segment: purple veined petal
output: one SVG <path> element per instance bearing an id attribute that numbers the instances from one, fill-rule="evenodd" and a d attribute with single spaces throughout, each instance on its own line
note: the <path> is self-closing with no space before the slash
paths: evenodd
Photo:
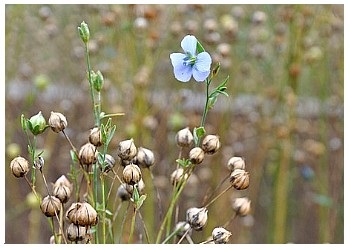
<path id="1" fill-rule="evenodd" d="M 210 71 L 210 67 L 212 62 L 212 60 L 209 54 L 210 53 L 204 52 L 197 54 L 196 64 L 195 62 L 195 67 L 198 71 L 202 72 L 206 71 Z"/>
<path id="2" fill-rule="evenodd" d="M 209 76 L 210 72 L 210 70 L 206 71 L 200 71 L 196 68 L 196 64 L 193 68 L 193 77 L 197 82 L 201 82 L 205 81 L 208 76 Z"/>
<path id="3" fill-rule="evenodd" d="M 192 55 L 196 55 L 197 41 L 196 37 L 192 35 L 186 35 L 181 42 L 181 46 L 185 53 L 190 53 Z"/>
<path id="4" fill-rule="evenodd" d="M 186 56 L 185 54 L 179 53 L 172 53 L 170 56 L 171 61 L 174 68 L 174 74 L 176 79 L 182 82 L 188 82 L 190 79 L 192 75 L 192 67 L 188 65 L 184 65 L 184 61 L 183 61 Z"/>

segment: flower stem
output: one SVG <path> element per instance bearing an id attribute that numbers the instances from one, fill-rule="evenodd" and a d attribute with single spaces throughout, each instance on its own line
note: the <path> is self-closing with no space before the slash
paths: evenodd
<path id="1" fill-rule="evenodd" d="M 130 244 L 132 240 L 134 232 L 135 224 L 136 216 L 136 212 L 137 214 L 136 208 L 134 208 L 133 213 L 131 224 L 131 226 L 129 238 L 128 243 Z"/>
<path id="2" fill-rule="evenodd" d="M 206 118 L 207 116 L 208 111 L 209 97 L 209 87 L 211 82 L 207 77 L 206 82 L 206 101 L 205 106 L 203 112 L 201 123 L 201 127 L 204 127 Z"/>

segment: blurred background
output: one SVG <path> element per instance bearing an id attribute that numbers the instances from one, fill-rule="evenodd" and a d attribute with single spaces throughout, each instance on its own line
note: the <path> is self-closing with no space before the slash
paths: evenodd
<path id="1" fill-rule="evenodd" d="M 191 234 L 195 243 L 207 238 L 214 227 L 225 224 L 233 214 L 232 201 L 235 197 L 247 196 L 252 202 L 250 215 L 237 218 L 226 227 L 233 233 L 228 243 L 344 243 L 344 5 L 206 5 L 192 4 L 188 5 L 5 5 L 6 87 L 6 142 L 5 243 L 48 243 L 51 235 L 48 221 L 30 195 L 30 189 L 23 179 L 17 179 L 10 173 L 9 162 L 18 155 L 28 157 L 26 137 L 20 126 L 21 113 L 28 118 L 41 111 L 47 120 L 51 111 L 62 112 L 68 119 L 67 133 L 77 148 L 84 144 L 94 123 L 87 79 L 83 45 L 76 29 L 83 20 L 89 25 L 91 36 L 89 45 L 92 68 L 103 73 L 106 82 L 102 91 L 102 110 L 107 113 L 125 112 L 124 116 L 112 118 L 118 129 L 111 143 L 110 154 L 115 156 L 119 141 L 134 137 L 135 145 L 151 149 L 155 154 L 156 164 L 152 169 L 154 180 L 148 172 L 143 173 L 148 197 L 141 211 L 153 239 L 159 228 L 159 217 L 167 208 L 172 187 L 168 178 L 175 168 L 179 149 L 174 140 L 177 131 L 182 128 L 199 126 L 205 99 L 205 85 L 194 82 L 182 83 L 175 80 L 169 56 L 173 52 L 181 52 L 180 42 L 187 33 L 195 35 L 212 57 L 214 63 L 221 62 L 221 69 L 213 85 L 218 84 L 229 75 L 228 88 L 229 97 L 220 96 L 216 105 L 208 114 L 206 128 L 208 133 L 219 135 L 222 145 L 217 154 L 206 157 L 201 167 L 196 169 L 179 202 L 179 219 L 184 220 L 184 211 L 191 206 L 200 206 L 204 200 L 228 174 L 227 161 L 232 156 L 244 157 L 251 184 L 247 190 L 227 192 L 209 207 L 209 221 L 203 231 Z M 69 172 L 71 163 L 69 146 L 62 135 L 47 131 L 38 138 L 38 147 L 45 150 L 45 174 L 49 182 L 55 182 L 58 177 Z M 110 209 L 114 211 L 120 201 L 114 200 L 117 184 L 111 191 L 113 199 Z M 37 186 L 38 192 L 44 195 L 46 191 L 39 175 Z M 162 202 L 157 200 L 154 190 L 158 190 Z M 122 204 L 121 211 L 127 211 L 127 204 Z M 130 226 L 125 226 L 126 236 Z M 137 230 L 142 234 L 142 225 Z"/>

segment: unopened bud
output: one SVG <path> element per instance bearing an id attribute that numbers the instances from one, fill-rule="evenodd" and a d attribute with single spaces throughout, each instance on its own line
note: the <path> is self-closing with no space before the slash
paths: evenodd
<path id="1" fill-rule="evenodd" d="M 130 185 L 133 185 L 139 182 L 141 178 L 141 171 L 139 167 L 137 165 L 133 164 L 130 164 L 126 166 L 123 171 L 123 179 L 125 182 L 126 183 Z"/>
<path id="2" fill-rule="evenodd" d="M 249 173 L 242 169 L 236 169 L 231 173 L 230 180 L 231 184 L 233 185 L 235 189 L 239 190 L 243 190 L 249 187 Z"/>
<path id="3" fill-rule="evenodd" d="M 84 240 L 85 238 L 86 232 L 86 228 L 82 226 L 80 226 L 72 223 L 68 226 L 67 231 L 67 236 L 68 240 L 73 241 L 75 242 Z"/>
<path id="4" fill-rule="evenodd" d="M 214 230 L 212 232 L 212 237 L 215 244 L 225 244 L 229 241 L 229 237 L 233 234 L 227 230 L 226 229 L 221 227 L 216 227 L 218 228 L 214 228 Z"/>
<path id="5" fill-rule="evenodd" d="M 90 35 L 89 28 L 87 24 L 83 21 L 78 29 L 80 37 L 85 44 L 89 41 Z"/>
<path id="6" fill-rule="evenodd" d="M 59 214 L 61 203 L 59 199 L 53 196 L 47 195 L 42 201 L 40 205 L 41 211 L 48 217 L 52 217 Z"/>
<path id="7" fill-rule="evenodd" d="M 244 197 L 240 198 L 235 198 L 232 204 L 233 209 L 236 213 L 237 215 L 241 216 L 245 216 L 249 214 L 251 207 L 251 202 L 247 197 Z"/>
<path id="8" fill-rule="evenodd" d="M 104 79 L 102 73 L 99 71 L 98 70 L 93 81 L 93 86 L 96 91 L 100 92 L 102 88 L 104 81 Z"/>
<path id="9" fill-rule="evenodd" d="M 189 157 L 190 161 L 194 164 L 199 164 L 203 162 L 204 158 L 204 152 L 201 147 L 196 147 L 192 149 L 191 150 L 189 153 Z"/>
<path id="10" fill-rule="evenodd" d="M 94 128 L 90 130 L 89 141 L 92 144 L 97 147 L 101 146 L 103 144 L 102 140 L 101 131 L 99 127 L 94 127 Z"/>
<path id="11" fill-rule="evenodd" d="M 18 178 L 23 177 L 29 172 L 29 162 L 24 158 L 20 156 L 18 156 L 11 161 L 10 165 L 11 171 L 14 176 Z"/>
<path id="12" fill-rule="evenodd" d="M 178 185 L 176 184 L 180 183 L 188 178 L 188 174 L 186 172 L 184 175 L 184 170 L 183 168 L 179 168 L 174 171 L 173 172 L 171 175 L 171 182 L 173 186 Z"/>
<path id="13" fill-rule="evenodd" d="M 191 228 L 192 228 L 197 231 L 202 230 L 202 228 L 206 225 L 208 217 L 207 214 L 208 210 L 204 207 L 203 208 L 199 208 L 193 207 L 194 208 L 189 208 L 186 212 L 186 221 L 190 224 Z"/>
<path id="14" fill-rule="evenodd" d="M 97 156 L 96 158 L 97 154 L 96 148 L 93 144 L 89 143 L 85 143 L 80 149 L 79 154 L 79 158 L 82 164 L 86 165 L 90 165 L 96 162 Z"/>
<path id="15" fill-rule="evenodd" d="M 149 168 L 154 165 L 155 159 L 154 160 L 154 155 L 152 151 L 148 149 L 141 147 L 139 147 L 138 152 L 136 157 L 138 166 L 142 168 Z"/>
<path id="16" fill-rule="evenodd" d="M 176 142 L 179 147 L 189 147 L 193 142 L 194 138 L 189 128 L 187 126 L 186 128 L 179 130 L 176 135 Z"/>
<path id="17" fill-rule="evenodd" d="M 28 121 L 28 126 L 30 130 L 33 134 L 33 135 L 37 135 L 43 133 L 48 126 L 47 127 L 46 121 L 40 110 L 40 112 L 36 115 L 32 116 Z"/>
<path id="18" fill-rule="evenodd" d="M 49 125 L 54 132 L 58 133 L 64 130 L 67 126 L 67 122 L 66 118 L 63 114 L 56 112 L 54 112 L 52 111 L 48 121 Z"/>
<path id="19" fill-rule="evenodd" d="M 240 169 L 244 170 L 245 168 L 245 162 L 243 158 L 241 157 L 232 157 L 228 160 L 227 167 L 230 171 L 234 171 L 236 169 Z"/>
<path id="20" fill-rule="evenodd" d="M 59 179 L 56 180 L 53 187 L 53 195 L 59 199 L 62 203 L 66 203 L 69 199 L 71 195 L 73 186 L 63 174 Z"/>
<path id="21" fill-rule="evenodd" d="M 220 144 L 219 137 L 215 135 L 206 135 L 203 140 L 202 143 L 202 148 L 205 153 L 209 154 L 213 154 L 217 152 L 220 147 Z"/>
<path id="22" fill-rule="evenodd" d="M 119 157 L 123 160 L 131 160 L 135 157 L 137 153 L 137 149 L 134 143 L 133 139 L 128 139 L 130 140 L 125 140 L 120 142 L 118 146 L 118 151 L 117 153 Z"/>

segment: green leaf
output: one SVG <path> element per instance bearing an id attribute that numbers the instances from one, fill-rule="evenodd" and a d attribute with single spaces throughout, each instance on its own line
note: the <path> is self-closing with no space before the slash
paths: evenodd
<path id="1" fill-rule="evenodd" d="M 116 129 L 116 125 L 114 125 L 110 130 L 108 134 L 107 140 L 106 141 L 106 145 L 108 145 L 112 139 L 114 135 Z"/>
<path id="2" fill-rule="evenodd" d="M 143 203 L 147 197 L 146 195 L 141 195 L 139 199 L 136 204 L 136 210 L 139 210 L 140 208 L 143 204 Z"/>
<path id="3" fill-rule="evenodd" d="M 106 214 L 107 214 L 111 216 L 114 214 L 109 210 L 107 209 L 105 210 Z"/>
<path id="4" fill-rule="evenodd" d="M 21 125 L 24 132 L 26 132 L 27 128 L 27 124 L 28 122 L 26 118 L 25 119 L 24 114 L 22 114 L 21 117 Z"/>
<path id="5" fill-rule="evenodd" d="M 195 127 L 193 131 L 195 145 L 198 145 L 199 140 L 204 136 L 206 132 L 204 128 L 205 127 L 201 127 L 197 128 Z"/>
<path id="6" fill-rule="evenodd" d="M 133 188 L 132 201 L 137 204 L 140 198 L 139 193 L 136 186 L 134 184 Z"/>
<path id="7" fill-rule="evenodd" d="M 176 161 L 182 168 L 186 168 L 187 167 L 191 164 L 191 161 L 188 159 L 182 158 L 184 159 L 177 159 Z"/>
<path id="8" fill-rule="evenodd" d="M 201 43 L 197 40 L 197 44 L 196 49 L 198 54 L 204 52 L 205 52 L 205 50 Z"/>
<path id="9" fill-rule="evenodd" d="M 70 150 L 70 155 L 73 162 L 78 162 L 79 161 L 77 156 L 73 150 Z"/>

